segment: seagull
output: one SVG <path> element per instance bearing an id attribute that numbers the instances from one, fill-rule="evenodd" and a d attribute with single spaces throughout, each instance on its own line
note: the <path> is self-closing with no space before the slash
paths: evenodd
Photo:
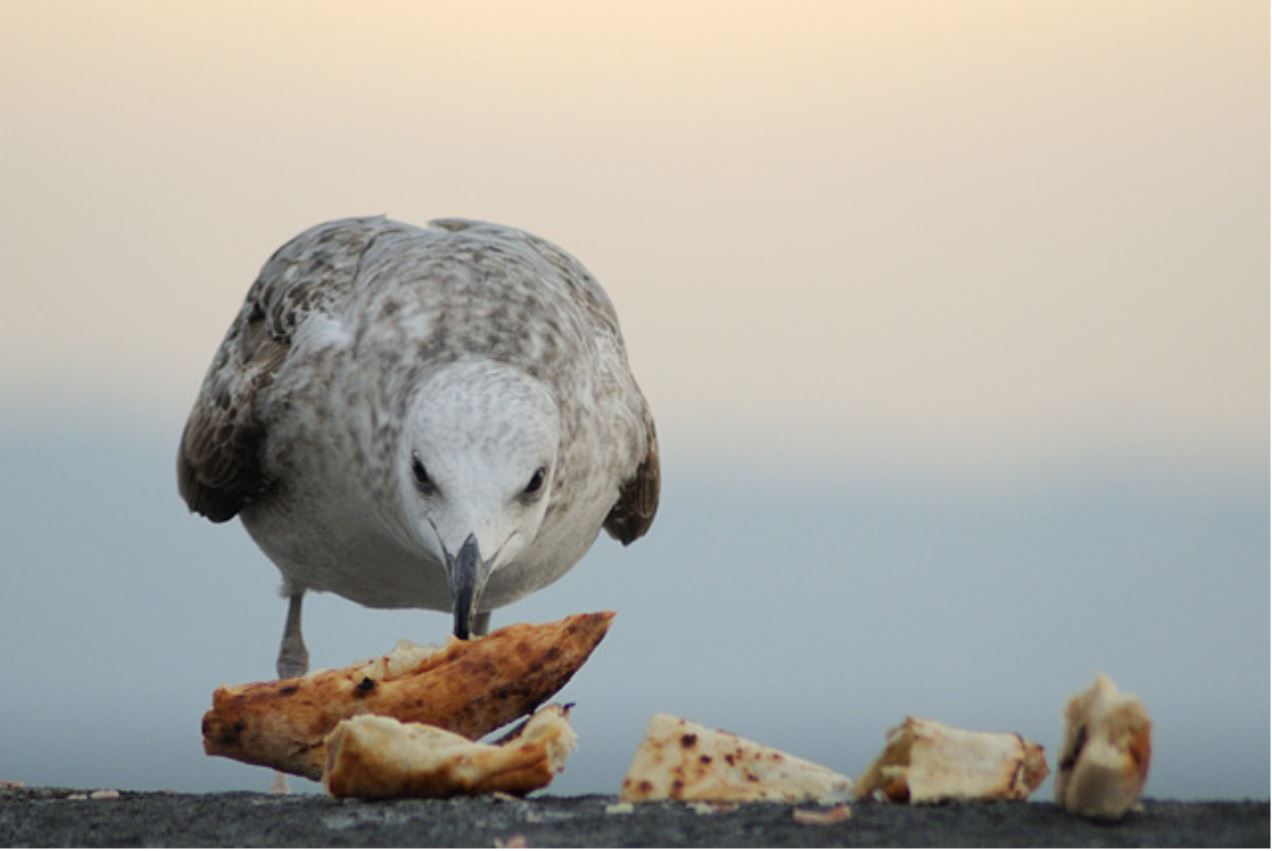
<path id="1" fill-rule="evenodd" d="M 332 592 L 370 608 L 428 608 L 453 613 L 453 632 L 460 640 L 487 633 L 492 612 L 556 581 L 584 556 L 603 529 L 625 546 L 646 533 L 655 517 L 660 491 L 659 453 L 651 411 L 630 370 L 616 312 L 606 294 L 580 262 L 553 243 L 512 227 L 465 219 L 439 219 L 422 228 L 382 217 L 346 218 L 317 225 L 288 241 L 265 263 L 212 361 L 181 437 L 177 463 L 178 490 L 190 509 L 217 524 L 238 516 L 251 537 L 280 571 L 289 603 L 276 666 L 279 679 L 306 674 L 309 662 L 301 630 L 301 604 L 306 591 Z"/>

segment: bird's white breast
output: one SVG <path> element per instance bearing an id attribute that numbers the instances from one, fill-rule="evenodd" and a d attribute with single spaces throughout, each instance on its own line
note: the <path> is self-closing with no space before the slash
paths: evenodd
<path id="1" fill-rule="evenodd" d="M 540 374 L 570 400 L 561 417 L 567 440 L 559 463 L 570 479 L 556 483 L 570 498 L 547 516 L 534 539 L 490 577 L 478 607 L 484 611 L 503 606 L 555 581 L 579 561 L 594 541 L 617 496 L 622 477 L 631 475 L 644 452 L 644 403 L 623 359 L 614 312 L 603 292 L 581 272 L 571 279 L 537 253 L 493 226 L 472 227 L 477 236 L 465 241 L 413 229 L 387 234 L 358 260 L 359 282 L 326 310 L 312 313 L 296 328 L 289 357 L 257 404 L 268 429 L 263 472 L 279 486 L 240 514 L 248 532 L 280 569 L 288 594 L 308 589 L 330 591 L 370 607 L 451 609 L 446 572 L 392 509 L 395 490 L 386 477 L 401 423 L 400 402 L 430 369 L 457 356 L 496 349 L 519 369 Z M 504 287 L 496 293 L 484 281 L 496 271 Z M 435 246 L 450 239 L 445 253 Z"/>

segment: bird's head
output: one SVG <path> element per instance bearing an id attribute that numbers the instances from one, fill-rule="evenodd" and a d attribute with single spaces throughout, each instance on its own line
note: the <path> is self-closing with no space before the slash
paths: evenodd
<path id="1" fill-rule="evenodd" d="M 518 369 L 486 361 L 458 362 L 434 373 L 420 387 L 413 400 L 399 454 L 399 474 L 410 526 L 421 546 L 446 569 L 451 592 L 456 637 L 468 639 L 483 589 L 492 573 L 511 562 L 536 537 L 552 491 L 558 451 L 560 425 L 556 401 L 546 386 Z"/>

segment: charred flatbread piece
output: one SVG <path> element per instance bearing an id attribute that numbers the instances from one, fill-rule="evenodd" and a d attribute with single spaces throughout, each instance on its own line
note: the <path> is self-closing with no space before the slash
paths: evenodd
<path id="1" fill-rule="evenodd" d="M 665 714 L 657 714 L 651 720 L 622 783 L 621 798 L 625 801 L 676 800 L 725 802 L 766 801 L 835 803 L 848 799 L 852 780 L 821 766 L 725 732 L 708 728 L 691 721 Z"/>
<path id="2" fill-rule="evenodd" d="M 885 748 L 858 781 L 853 791 L 856 798 L 879 797 L 892 802 L 918 804 L 954 800 L 1001 800 L 1024 799 L 1040 785 L 1048 773 L 1043 747 L 1012 733 L 986 733 L 961 730 L 931 720 L 908 717 L 903 723 L 889 730 Z"/>
<path id="3" fill-rule="evenodd" d="M 343 669 L 320 671 L 300 678 L 217 688 L 213 696 L 213 708 L 203 717 L 204 752 L 270 767 L 316 780 L 321 777 L 326 759 L 325 739 L 341 720 L 364 714 L 388 716 L 404 722 L 430 724 L 474 740 L 534 710 L 561 689 L 586 660 L 606 633 L 614 612 L 574 615 L 552 623 L 538 625 L 516 624 L 471 641 L 452 639 L 441 650 L 400 645 L 391 655 Z"/>
<path id="4" fill-rule="evenodd" d="M 568 708 L 552 704 L 541 708 L 509 737 L 496 744 L 483 744 L 432 725 L 402 722 L 382 716 L 363 715 L 341 721 L 326 740 L 326 763 L 322 781 L 329 794 L 336 797 L 383 798 L 425 797 L 431 798 L 492 793 L 523 795 L 547 785 L 561 771 L 577 740 L 567 722 Z"/>
<path id="5" fill-rule="evenodd" d="M 1151 758 L 1151 720 L 1141 702 L 1134 695 L 1120 692 L 1108 677 L 1100 675 L 1089 689 L 1073 697 L 1065 709 L 1066 729 L 1055 786 L 1055 801 L 1068 812 L 1085 817 L 1104 819 L 1119 819 L 1138 802 L 1148 776 Z"/>

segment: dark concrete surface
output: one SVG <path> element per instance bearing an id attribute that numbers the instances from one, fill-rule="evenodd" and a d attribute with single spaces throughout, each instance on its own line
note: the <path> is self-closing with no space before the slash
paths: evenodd
<path id="1" fill-rule="evenodd" d="M 487 797 L 433 801 L 417 800 L 385 802 L 339 801 L 316 795 L 280 797 L 254 793 L 192 794 L 126 792 L 91 798 L 85 790 L 0 788 L 0 846 L 489 846 L 524 843 L 528 846 L 1047 846 L 1055 847 L 1230 846 L 1265 847 L 1269 846 L 1269 804 L 1265 801 L 1187 803 L 1149 800 L 1140 811 L 1113 825 L 1074 819 L 1047 803 L 972 804 L 914 807 L 865 802 L 853 805 L 851 818 L 826 827 L 796 824 L 790 805 L 752 804 L 728 812 L 702 813 L 681 803 L 642 804 L 627 814 L 606 812 L 617 799 L 605 796 L 561 797 L 537 796 L 522 800 Z"/>

